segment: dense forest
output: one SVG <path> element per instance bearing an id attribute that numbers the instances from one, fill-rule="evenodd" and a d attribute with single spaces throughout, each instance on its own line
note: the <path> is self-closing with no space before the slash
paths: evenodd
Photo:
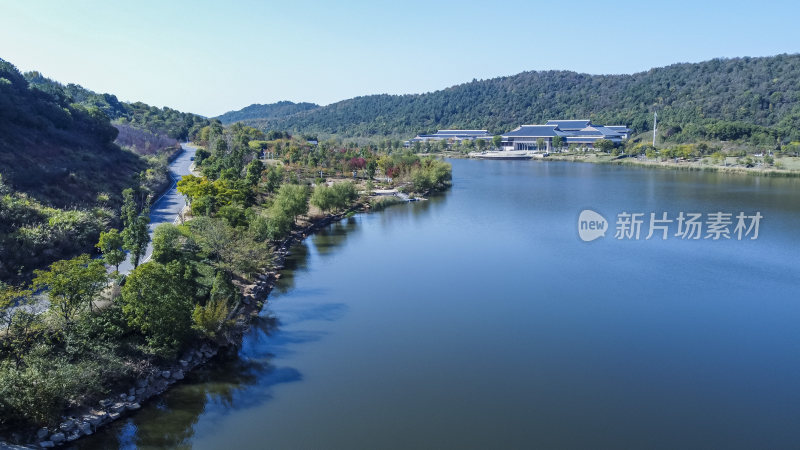
<path id="1" fill-rule="evenodd" d="M 591 75 L 565 71 L 523 72 L 517 75 L 470 82 L 434 92 L 414 95 L 373 95 L 354 98 L 286 117 L 247 119 L 244 123 L 264 129 L 276 129 L 347 138 L 407 138 L 419 133 L 444 128 L 487 129 L 494 134 L 504 133 L 524 123 L 540 123 L 553 118 L 585 118 L 601 124 L 623 124 L 639 132 L 652 128 L 653 112 L 658 112 L 659 120 L 677 141 L 707 137 L 707 127 L 737 130 L 734 137 L 748 139 L 754 131 L 758 135 L 754 143 L 800 141 L 800 55 L 779 55 L 774 57 L 719 59 L 698 63 L 676 64 L 631 75 Z"/>
<path id="2" fill-rule="evenodd" d="M 281 101 L 273 104 L 253 104 L 237 111 L 231 111 L 216 117 L 224 124 L 230 124 L 236 122 L 254 119 L 265 119 L 280 118 L 292 115 L 298 113 L 313 110 L 319 108 L 319 105 L 304 102 L 298 103 L 287 101 Z"/>

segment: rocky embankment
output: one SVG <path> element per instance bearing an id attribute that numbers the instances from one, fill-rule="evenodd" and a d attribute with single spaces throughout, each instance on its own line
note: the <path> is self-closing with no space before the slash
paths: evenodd
<path id="1" fill-rule="evenodd" d="M 223 349 L 240 345 L 242 337 L 259 314 L 268 296 L 278 279 L 290 246 L 318 230 L 343 218 L 353 212 L 365 210 L 368 206 L 358 204 L 344 213 L 324 216 L 311 222 L 307 227 L 293 231 L 290 236 L 278 245 L 272 267 L 257 276 L 254 282 L 238 284 L 242 294 L 240 302 L 235 306 L 231 315 L 235 321 L 223 338 L 215 342 L 207 342 L 186 351 L 175 361 L 168 365 L 150 368 L 137 379 L 134 384 L 114 395 L 101 400 L 97 404 L 78 407 L 68 410 L 57 427 L 46 427 L 14 433 L 8 439 L 15 444 L 0 440 L 0 450 L 9 449 L 51 448 L 72 442 L 84 436 L 92 435 L 99 429 L 140 409 L 142 403 L 163 393 L 172 385 L 183 380 L 187 373 L 207 363 Z"/>
<path id="2" fill-rule="evenodd" d="M 169 367 L 150 371 L 147 375 L 136 380 L 135 384 L 126 391 L 99 401 L 97 405 L 77 409 L 55 428 L 41 428 L 36 433 L 37 445 L 42 448 L 50 448 L 67 442 L 71 442 L 83 436 L 90 435 L 99 428 L 112 422 L 122 417 L 127 413 L 141 408 L 141 403 L 164 392 L 173 384 L 185 378 L 185 373 L 205 363 L 217 354 L 218 349 L 208 345 L 204 345 L 196 349 L 186 352 L 176 364 Z"/>

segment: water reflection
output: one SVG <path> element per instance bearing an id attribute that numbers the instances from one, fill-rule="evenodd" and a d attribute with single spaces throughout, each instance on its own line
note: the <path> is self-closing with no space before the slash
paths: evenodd
<path id="1" fill-rule="evenodd" d="M 147 403 L 136 414 L 76 443 L 72 448 L 86 449 L 127 448 L 190 448 L 192 440 L 203 436 L 204 430 L 213 428 L 212 424 L 232 411 L 251 408 L 269 401 L 272 397 L 272 387 L 279 384 L 302 381 L 303 376 L 297 369 L 290 367 L 278 367 L 273 362 L 276 358 L 289 355 L 297 351 L 297 346 L 318 341 L 327 334 L 321 331 L 305 330 L 284 331 L 281 327 L 309 321 L 335 321 L 344 316 L 348 309 L 346 304 L 339 302 L 326 302 L 318 303 L 298 302 L 282 307 L 280 318 L 276 316 L 267 305 L 244 338 L 241 347 L 218 357 L 211 363 L 188 374 L 185 380 L 162 396 Z M 320 230 L 310 238 L 311 245 L 305 241 L 293 246 L 274 289 L 276 295 L 295 289 L 295 278 L 308 270 L 308 261 L 312 253 L 311 246 L 321 255 L 327 255 L 343 244 L 348 236 L 357 230 L 358 219 L 351 217 Z M 308 288 L 301 292 L 304 298 L 325 297 L 326 290 Z"/>
<path id="2" fill-rule="evenodd" d="M 284 305 L 281 316 L 279 320 L 282 325 L 294 324 L 305 321 L 313 320 L 332 321 L 337 320 L 343 316 L 348 308 L 346 304 L 342 303 L 328 303 L 311 305 L 305 303 L 293 305 Z M 308 296 L 307 292 L 303 290 L 304 296 Z"/>
<path id="3" fill-rule="evenodd" d="M 296 274 L 302 273 L 307 271 L 307 263 L 309 256 L 309 248 L 305 241 L 295 245 L 290 248 L 290 253 L 285 259 L 284 264 L 285 268 L 281 272 L 281 278 L 275 283 L 273 291 L 277 293 L 285 293 L 294 287 Z"/>
<path id="4" fill-rule="evenodd" d="M 319 253 L 324 255 L 329 254 L 336 248 L 344 244 L 347 237 L 357 229 L 357 219 L 354 217 L 350 217 L 332 224 L 316 232 L 311 238 L 315 248 Z"/>
<path id="5" fill-rule="evenodd" d="M 198 418 L 205 413 L 204 420 L 210 420 L 234 408 L 246 408 L 265 402 L 271 398 L 271 387 L 278 384 L 303 380 L 300 372 L 290 367 L 277 367 L 270 363 L 276 353 L 287 345 L 312 341 L 319 336 L 282 335 L 279 330 L 278 322 L 269 318 L 256 320 L 248 338 L 252 344 L 226 355 L 221 355 L 212 363 L 189 374 L 185 380 L 162 396 L 146 404 L 138 413 L 99 432 L 93 436 L 77 442 L 73 448 L 88 449 L 155 447 L 164 448 L 188 448 L 190 439 L 198 432 Z M 268 347 L 253 344 L 264 341 L 269 336 L 272 345 Z"/>
<path id="6" fill-rule="evenodd" d="M 728 177 L 723 184 L 717 174 L 661 171 L 585 164 L 454 160 L 456 183 L 447 196 L 393 207 L 333 225 L 293 249 L 279 286 L 291 293 L 273 295 L 263 318 L 245 339 L 235 361 L 225 361 L 201 379 L 164 397 L 164 415 L 152 406 L 115 430 L 102 447 L 129 445 L 175 447 L 222 448 L 435 448 L 682 448 L 688 445 L 723 448 L 793 447 L 800 438 L 793 421 L 800 416 L 798 337 L 797 247 L 798 181 Z M 608 238 L 588 246 L 575 236 L 575 215 L 585 206 L 611 214 L 621 211 L 751 211 L 758 207 L 765 216 L 763 235 L 755 242 L 618 241 Z"/>

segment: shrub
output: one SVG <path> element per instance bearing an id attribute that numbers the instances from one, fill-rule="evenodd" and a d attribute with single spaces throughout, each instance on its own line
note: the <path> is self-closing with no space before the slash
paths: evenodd
<path id="1" fill-rule="evenodd" d="M 219 299 L 217 300 L 209 300 L 204 306 L 196 305 L 192 314 L 193 329 L 205 336 L 213 339 L 222 328 L 226 321 L 229 310 L 229 303 L 227 299 Z"/>
<path id="2" fill-rule="evenodd" d="M 77 402 L 88 391 L 101 391 L 100 378 L 101 367 L 97 361 L 86 360 L 73 363 L 62 357 L 54 357 L 46 346 L 38 346 L 25 359 L 25 364 L 18 367 L 9 362 L 0 363 L 0 421 L 10 422 L 35 423 L 52 423 L 58 419 L 63 409 L 71 403 Z"/>

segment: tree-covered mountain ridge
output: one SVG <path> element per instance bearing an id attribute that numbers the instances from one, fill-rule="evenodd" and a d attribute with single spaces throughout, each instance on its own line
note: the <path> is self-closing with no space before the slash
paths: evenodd
<path id="1" fill-rule="evenodd" d="M 281 101 L 271 104 L 252 104 L 246 107 L 236 111 L 230 111 L 217 117 L 223 124 L 227 124 L 254 119 L 280 118 L 307 111 L 319 108 L 317 104 L 305 102 L 296 103 L 289 101 Z"/>
<path id="2" fill-rule="evenodd" d="M 495 134 L 506 132 L 522 124 L 539 123 L 556 118 L 570 119 L 585 118 L 597 123 L 627 125 L 635 131 L 644 131 L 652 127 L 653 113 L 658 112 L 660 123 L 669 128 L 703 127 L 721 121 L 771 127 L 781 140 L 798 140 L 800 124 L 800 54 L 783 54 L 769 57 L 720 58 L 698 63 L 679 63 L 629 75 L 592 75 L 566 71 L 531 71 L 485 80 L 478 80 L 423 94 L 391 95 L 386 94 L 362 96 L 282 117 L 248 118 L 243 122 L 266 130 L 274 129 L 347 138 L 406 137 L 443 128 L 486 129 Z"/>
<path id="3" fill-rule="evenodd" d="M 176 146 L 178 142 L 188 140 L 197 133 L 200 128 L 209 124 L 207 119 L 199 115 L 178 111 L 168 107 L 161 108 L 140 102 L 122 102 L 113 94 L 95 92 L 73 83 L 66 84 L 47 78 L 37 71 L 23 73 L 30 86 L 72 104 L 76 104 L 88 109 L 95 109 L 100 111 L 110 119 L 112 124 L 119 132 L 114 143 L 141 155 L 153 155 L 166 148 Z"/>

